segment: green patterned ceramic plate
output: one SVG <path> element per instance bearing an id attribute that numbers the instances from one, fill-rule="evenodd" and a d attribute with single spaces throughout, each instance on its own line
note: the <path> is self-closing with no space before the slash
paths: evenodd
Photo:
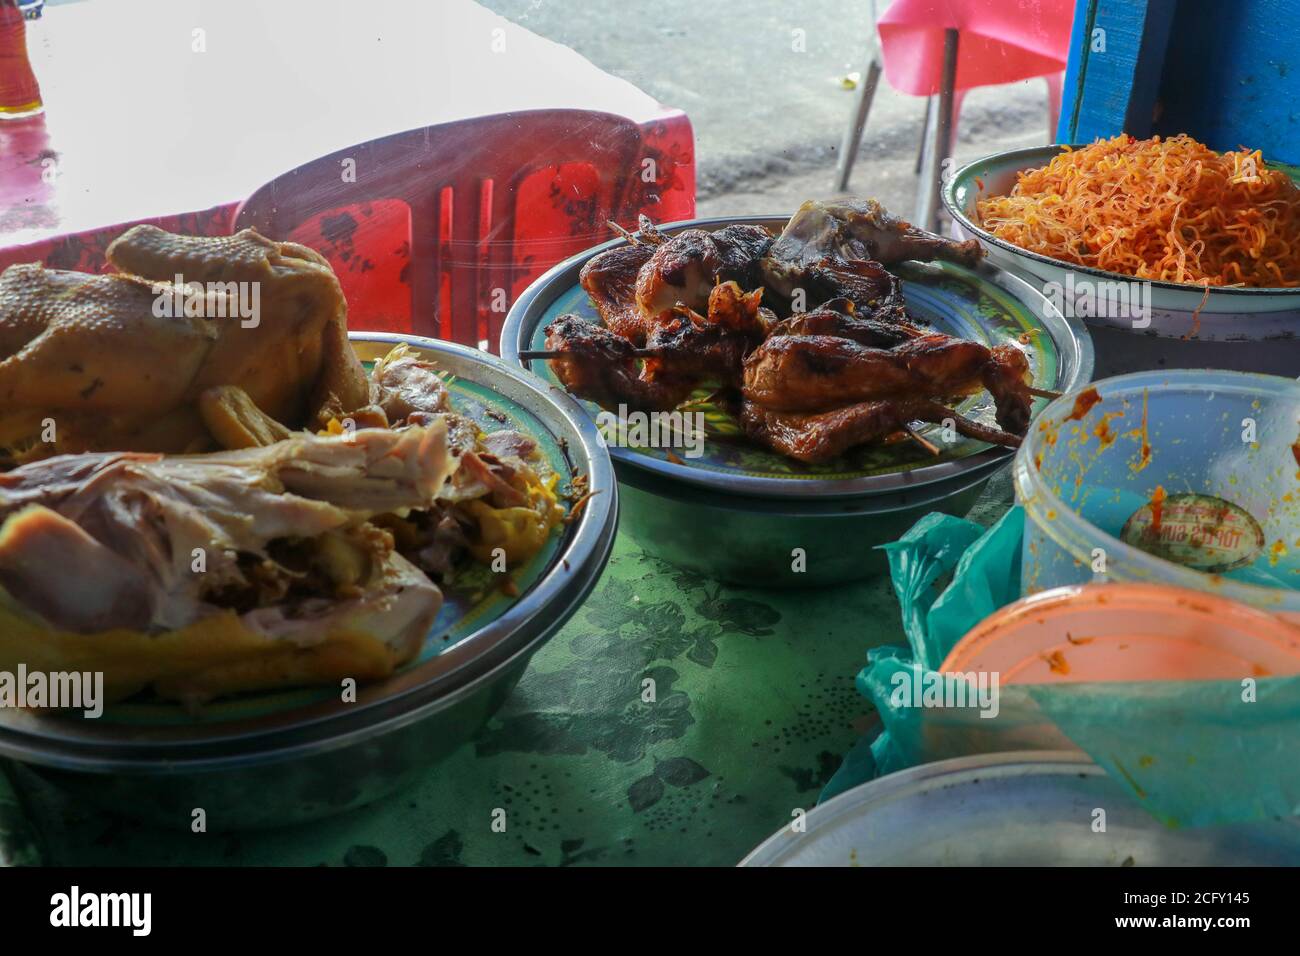
<path id="1" fill-rule="evenodd" d="M 937 440 L 938 425 L 926 425 L 917 430 L 933 436 L 944 453 L 936 459 L 908 443 L 855 449 L 837 462 L 809 466 L 746 442 L 733 418 L 719 408 L 702 403 L 695 407 L 704 413 L 707 437 L 699 457 L 686 457 L 681 448 L 646 447 L 629 434 L 610 444 L 615 461 L 709 489 L 766 497 L 854 496 L 883 493 L 949 479 L 1009 456 L 1010 451 L 963 437 L 949 444 Z M 973 270 L 949 264 L 906 263 L 896 271 L 904 279 L 904 292 L 910 314 L 943 332 L 991 345 L 1012 343 L 1027 353 L 1036 385 L 1065 392 L 1089 380 L 1092 369 L 1092 347 L 1082 323 L 1064 317 L 1048 300 L 1020 279 L 984 263 Z M 511 310 L 502 333 L 501 352 L 504 359 L 518 362 L 519 351 L 544 348 L 545 328 L 557 316 L 573 312 L 595 323 L 597 314 L 577 280 L 582 265 L 596 254 L 621 243 L 617 239 L 559 264 L 531 286 Z M 719 228 L 733 222 L 760 223 L 779 231 L 785 220 L 766 217 L 699 220 L 663 227 L 669 233 L 692 227 Z M 968 417 L 994 424 L 992 400 L 985 393 L 965 400 L 956 407 Z M 535 360 L 525 364 L 545 380 L 559 387 L 547 361 Z M 594 419 L 600 407 L 582 402 Z"/>
<path id="2" fill-rule="evenodd" d="M 563 527 L 528 564 L 511 572 L 514 594 L 506 594 L 498 577 L 483 567 L 470 566 L 442 588 L 445 602 L 419 656 L 388 680 L 358 688 L 357 701 L 343 707 L 350 714 L 427 687 L 472 665 L 479 651 L 502 650 L 496 643 L 511 643 L 513 631 L 527 631 L 547 598 L 587 572 L 587 564 L 604 562 L 597 550 L 582 555 L 575 544 L 583 533 L 583 520 Z M 559 491 L 568 492 L 575 474 L 589 477 L 592 488 L 612 484 L 612 474 L 595 467 L 584 453 L 589 437 L 574 430 L 552 396 L 491 355 L 460 346 L 407 336 L 353 332 L 353 346 L 367 367 L 401 341 L 432 358 L 446 373 L 455 410 L 474 419 L 485 432 L 514 428 L 535 439 L 548 468 L 559 476 Z M 58 739 L 92 739 L 103 742 L 189 740 L 192 735 L 219 737 L 282 729 L 331 717 L 341 710 L 337 686 L 244 694 L 215 701 L 192 713 L 172 702 L 138 697 L 109 707 L 94 721 L 77 716 L 40 716 L 13 709 L 0 714 L 0 736 L 10 731 Z M 613 525 L 612 502 L 597 495 L 591 521 Z"/>

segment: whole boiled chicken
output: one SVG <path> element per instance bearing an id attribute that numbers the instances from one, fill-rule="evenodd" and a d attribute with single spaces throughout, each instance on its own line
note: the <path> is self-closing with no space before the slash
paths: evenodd
<path id="1" fill-rule="evenodd" d="M 233 388 L 269 418 L 296 429 L 366 405 L 369 390 L 363 369 L 347 342 L 345 301 L 336 276 L 323 256 L 296 243 L 271 241 L 250 229 L 225 237 L 183 237 L 140 224 L 111 243 L 106 255 L 118 274 L 95 275 L 44 268 L 37 264 L 11 266 L 0 275 L 0 466 L 66 453 L 100 450 L 183 452 L 215 447 L 207 420 L 221 413 Z"/>

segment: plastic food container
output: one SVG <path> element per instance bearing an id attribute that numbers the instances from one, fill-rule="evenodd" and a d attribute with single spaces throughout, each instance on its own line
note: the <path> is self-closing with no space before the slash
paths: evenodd
<path id="1" fill-rule="evenodd" d="M 1141 315 L 1139 328 L 1123 309 L 1082 311 L 1094 340 L 1099 378 L 1153 368 L 1208 367 L 1289 375 L 1300 372 L 1300 288 L 1215 288 L 1206 296 L 1201 286 L 1156 281 L 1145 284 L 1149 292 L 1149 315 Z M 1044 167 L 1063 149 L 1059 144 L 1008 151 L 992 155 L 959 168 L 945 184 L 941 196 L 954 222 L 954 234 L 962 238 L 977 238 L 986 249 L 989 261 L 1027 279 L 1038 289 L 1089 291 L 1107 288 L 1100 283 L 1133 283 L 1132 277 L 1056 260 L 1018 247 L 983 230 L 975 205 L 980 198 L 1010 193 L 1020 171 Z M 1297 179 L 1296 168 L 1273 164 Z"/>
<path id="2" fill-rule="evenodd" d="M 1067 584 L 1129 581 L 1163 583 L 1207 592 L 1300 620 L 1300 381 L 1264 375 L 1210 370 L 1174 370 L 1117 376 L 1059 398 L 1039 415 L 1012 466 L 1017 498 L 1026 511 L 1021 587 L 1026 595 Z"/>
<path id="3" fill-rule="evenodd" d="M 786 825 L 747 856 L 741 866 L 1234 866 L 1295 865 L 1300 862 L 1300 827 L 1293 818 L 1201 828 L 1169 828 L 1154 818 L 1100 767 L 1081 754 L 1009 752 L 944 760 L 891 774 L 838 795 L 807 814 L 803 834 Z M 1096 807 L 1106 808 L 1106 829 L 1098 833 L 1091 825 Z"/>
<path id="4" fill-rule="evenodd" d="M 951 673 L 997 673 L 1002 684 L 1120 681 L 1238 679 L 1243 677 L 1300 674 L 1300 629 L 1273 615 L 1222 597 L 1164 585 L 1142 584 L 1112 584 L 1061 588 L 1022 599 L 989 616 L 958 642 L 939 669 Z"/>
<path id="5" fill-rule="evenodd" d="M 610 451 L 621 490 L 620 527 L 652 555 L 722 581 L 773 586 L 827 585 L 880 573 L 886 565 L 873 546 L 893 540 L 930 510 L 964 515 L 974 503 L 990 476 L 1010 461 L 1011 451 L 964 438 L 948 446 L 934 459 L 908 446 L 855 451 L 846 461 L 808 467 L 724 434 L 733 422 L 708 420 L 720 433 L 708 439 L 698 459 L 654 447 L 633 447 L 610 441 Z M 1082 322 L 1066 319 L 1027 283 L 985 263 L 972 270 L 948 264 L 905 263 L 896 270 L 903 276 L 909 311 L 943 331 L 989 344 L 1012 343 L 1025 350 L 1038 385 L 1059 390 L 1073 388 L 1091 379 L 1093 350 Z M 560 314 L 575 313 L 597 322 L 596 314 L 577 278 L 589 258 L 624 242 L 620 239 L 598 246 L 557 265 L 528 288 L 510 310 L 501 337 L 502 358 L 523 365 L 558 391 L 563 391 L 545 360 L 520 361 L 519 352 L 544 348 L 545 327 Z M 661 227 L 668 234 L 688 228 L 717 229 L 732 223 L 761 224 L 779 232 L 787 220 L 768 216 L 695 220 Z M 957 406 L 967 416 L 992 421 L 992 406 L 986 396 L 975 396 Z M 593 419 L 601 411 L 594 403 L 580 402 Z M 934 425 L 918 429 L 934 438 Z"/>

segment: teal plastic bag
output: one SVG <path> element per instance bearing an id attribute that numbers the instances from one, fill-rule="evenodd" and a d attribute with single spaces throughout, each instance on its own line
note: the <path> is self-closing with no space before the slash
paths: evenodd
<path id="1" fill-rule="evenodd" d="M 927 515 L 896 543 L 884 544 L 909 646 L 873 649 L 855 683 L 879 712 L 884 730 L 873 739 L 860 741 L 823 792 L 821 800 L 875 777 L 922 763 L 970 754 L 1022 750 L 1081 749 L 1119 781 L 1155 816 L 1173 827 L 1273 819 L 1300 813 L 1300 677 L 1260 678 L 1247 681 L 1155 682 L 1008 686 L 979 706 L 916 706 L 916 696 L 925 688 L 939 696 L 956 693 L 958 680 L 935 672 L 955 644 L 980 620 L 1020 597 L 1020 556 L 1024 517 L 1015 506 L 986 532 L 973 522 L 940 514 Z"/>

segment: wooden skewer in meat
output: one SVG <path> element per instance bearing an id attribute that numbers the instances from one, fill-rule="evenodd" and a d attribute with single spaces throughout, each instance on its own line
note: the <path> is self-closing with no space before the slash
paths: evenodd
<path id="1" fill-rule="evenodd" d="M 689 396 L 693 383 L 676 379 L 654 381 L 643 376 L 636 356 L 637 348 L 627 339 L 574 314 L 560 316 L 546 328 L 546 349 L 555 354 L 550 363 L 556 375 L 570 393 L 612 410 L 623 404 L 634 411 L 666 411 L 674 408 Z"/>

